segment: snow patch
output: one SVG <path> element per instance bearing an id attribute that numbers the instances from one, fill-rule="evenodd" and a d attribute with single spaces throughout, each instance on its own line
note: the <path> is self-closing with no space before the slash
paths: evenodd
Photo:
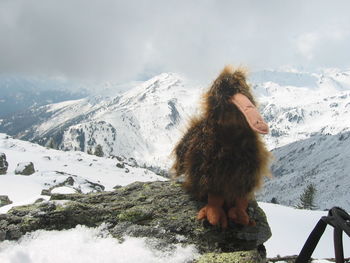
<path id="1" fill-rule="evenodd" d="M 170 251 L 157 251 L 150 246 L 146 238 L 125 237 L 125 242 L 119 243 L 117 239 L 110 236 L 103 226 L 96 228 L 90 228 L 83 226 L 78 226 L 72 230 L 58 231 L 45 231 L 39 230 L 26 235 L 17 242 L 13 241 L 5 241 L 0 244 L 0 262 L 5 263 L 59 263 L 63 262 L 70 263 L 93 263 L 97 262 L 108 263 L 131 263 L 138 262 L 149 263 L 166 262 L 170 263 L 185 262 L 189 262 L 199 255 L 194 246 L 183 247 L 176 244 L 174 249 Z"/>

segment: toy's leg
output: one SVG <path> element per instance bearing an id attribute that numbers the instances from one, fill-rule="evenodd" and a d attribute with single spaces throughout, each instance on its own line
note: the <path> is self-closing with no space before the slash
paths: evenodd
<path id="1" fill-rule="evenodd" d="M 228 217 L 234 221 L 234 222 L 239 224 L 246 225 L 255 226 L 256 224 L 254 220 L 250 219 L 248 214 L 247 211 L 249 201 L 248 198 L 237 198 L 235 201 L 235 207 L 231 207 L 228 212 Z"/>
<path id="2" fill-rule="evenodd" d="M 197 216 L 197 220 L 206 219 L 208 220 L 210 224 L 215 225 L 221 225 L 221 227 L 226 228 L 228 224 L 226 214 L 223 209 L 224 199 L 223 197 L 210 194 L 208 196 L 208 204 L 200 210 Z"/>

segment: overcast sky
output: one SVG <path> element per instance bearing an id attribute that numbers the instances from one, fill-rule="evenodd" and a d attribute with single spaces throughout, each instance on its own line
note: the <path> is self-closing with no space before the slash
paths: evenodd
<path id="1" fill-rule="evenodd" d="M 268 68 L 276 68 L 286 65 L 301 66 L 305 68 L 320 67 L 350 67 L 350 1 L 294 0 L 287 1 L 281 0 L 230 1 L 226 0 L 122 0 L 0 0 L 0 73 L 17 73 L 54 75 L 85 79 L 98 79 L 124 81 L 143 78 L 162 72 L 170 71 L 182 73 L 194 79 L 211 79 L 225 64 L 244 65 L 253 70 Z"/>

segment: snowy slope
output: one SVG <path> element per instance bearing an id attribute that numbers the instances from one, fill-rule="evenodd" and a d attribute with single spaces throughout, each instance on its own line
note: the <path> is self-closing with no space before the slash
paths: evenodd
<path id="1" fill-rule="evenodd" d="M 84 193 L 99 190 L 95 184 L 103 185 L 106 190 L 112 190 L 115 185 L 126 185 L 136 181 L 166 180 L 146 169 L 135 167 L 130 160 L 118 161 L 117 159 L 103 158 L 80 152 L 66 152 L 50 149 L 31 143 L 14 139 L 3 134 L 0 134 L 0 151 L 6 154 L 9 165 L 8 172 L 4 175 L 0 175 L 0 195 L 7 195 L 13 203 L 0 208 L 0 213 L 5 212 L 13 206 L 31 203 L 40 198 L 48 198 L 40 194 L 43 189 L 49 189 L 64 182 L 71 176 L 74 181 L 74 185 L 68 185 L 64 188 L 57 188 L 53 190 L 61 192 L 69 190 L 74 191 L 80 191 Z M 17 164 L 24 162 L 33 162 L 36 172 L 30 176 L 16 175 L 14 174 Z M 119 164 L 120 168 L 115 165 Z"/>
<path id="2" fill-rule="evenodd" d="M 264 188 L 258 195 L 259 200 L 270 202 L 275 197 L 279 203 L 290 206 L 294 206 L 298 204 L 300 197 L 307 185 L 313 184 L 317 191 L 315 197 L 315 205 L 320 209 L 328 209 L 334 206 L 340 206 L 350 211 L 350 192 L 349 194 L 350 182 L 349 178 L 350 174 L 350 132 L 346 132 L 335 135 L 322 135 L 318 134 L 306 140 L 301 140 L 274 150 L 275 160 L 271 168 L 274 178 L 266 180 Z"/>

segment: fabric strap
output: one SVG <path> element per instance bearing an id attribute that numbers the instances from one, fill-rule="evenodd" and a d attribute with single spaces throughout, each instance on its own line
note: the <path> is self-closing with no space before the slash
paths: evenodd
<path id="1" fill-rule="evenodd" d="M 338 207 L 334 207 L 329 210 L 328 216 L 325 216 L 321 218 L 313 230 L 308 238 L 295 262 L 296 263 L 308 263 L 316 247 L 328 224 L 334 227 L 334 247 L 335 253 L 336 263 L 344 263 L 344 257 L 342 237 L 342 233 L 345 232 L 350 238 L 350 215 L 344 210 Z"/>

